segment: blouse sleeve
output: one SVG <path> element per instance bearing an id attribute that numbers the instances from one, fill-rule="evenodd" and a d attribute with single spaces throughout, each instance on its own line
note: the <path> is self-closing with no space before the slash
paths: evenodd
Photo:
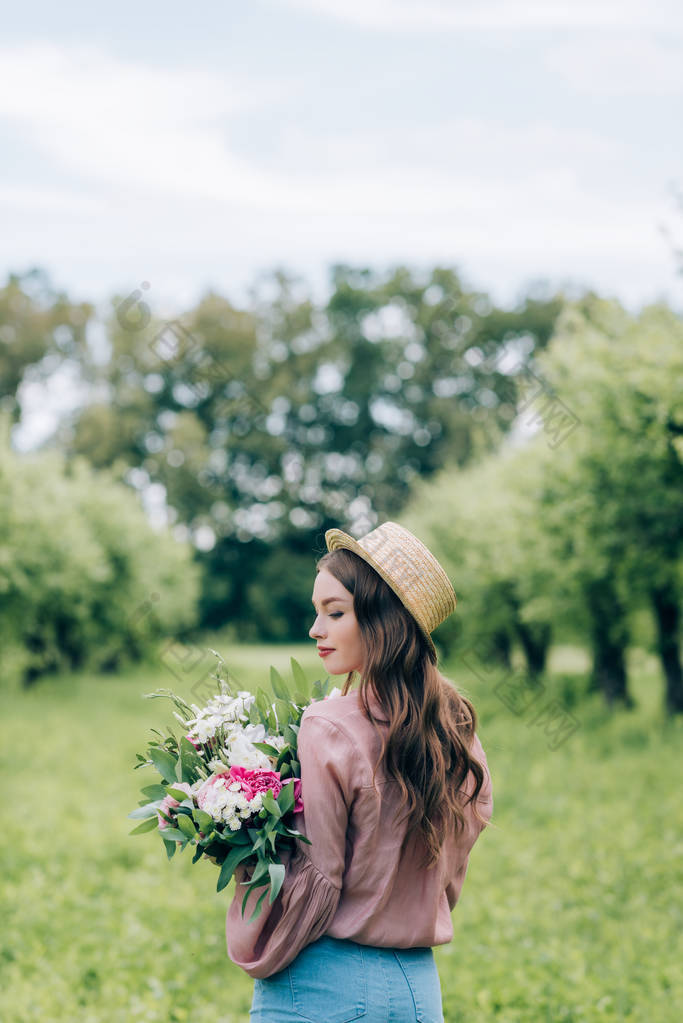
<path id="1" fill-rule="evenodd" d="M 281 856 L 286 869 L 282 887 L 273 904 L 269 906 L 268 895 L 263 899 L 259 915 L 252 923 L 248 922 L 263 888 L 251 892 L 242 918 L 241 908 L 245 887 L 241 885 L 247 874 L 247 869 L 240 865 L 235 873 L 236 889 L 225 920 L 228 957 L 254 978 L 265 978 L 283 969 L 293 961 L 301 949 L 324 934 L 333 919 L 339 902 L 345 865 L 346 835 L 350 808 L 357 790 L 353 780 L 353 766 L 358 760 L 353 744 L 345 732 L 334 723 L 321 716 L 308 714 L 306 710 L 302 716 L 298 740 L 298 756 L 301 767 L 301 794 L 304 810 L 294 816 L 294 826 L 312 842 L 311 846 L 295 839 L 295 849 Z"/>

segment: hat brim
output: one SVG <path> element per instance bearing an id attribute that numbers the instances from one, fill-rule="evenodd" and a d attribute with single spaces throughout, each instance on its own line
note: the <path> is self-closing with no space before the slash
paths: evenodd
<path id="1" fill-rule="evenodd" d="M 414 620 L 435 656 L 438 656 L 434 643 L 429 633 L 423 628 L 415 617 L 406 606 L 401 595 L 396 588 L 390 577 L 388 577 L 368 552 L 363 549 L 354 538 L 339 528 L 333 528 L 325 531 L 325 542 L 329 552 L 340 549 L 348 549 L 360 557 L 376 571 L 391 589 Z"/>

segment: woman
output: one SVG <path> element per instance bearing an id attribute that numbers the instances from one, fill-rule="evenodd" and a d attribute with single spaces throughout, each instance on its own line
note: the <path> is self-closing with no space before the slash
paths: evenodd
<path id="1" fill-rule="evenodd" d="M 228 956 L 255 979 L 251 1023 L 349 1023 L 355 1019 L 371 1023 L 443 1023 L 440 983 L 432 948 L 453 939 L 451 914 L 462 888 L 472 846 L 492 815 L 492 790 L 486 757 L 476 733 L 475 708 L 436 670 L 437 654 L 429 633 L 455 610 L 456 598 L 446 573 L 421 541 L 397 523 L 387 521 L 357 541 L 337 528 L 325 532 L 328 551 L 318 562 L 312 600 L 317 615 L 310 631 L 330 675 L 347 675 L 341 695 L 314 702 L 302 715 L 298 741 L 304 808 L 295 825 L 313 844 L 300 843 L 285 858 L 287 876 L 272 907 L 265 899 L 258 919 L 248 922 L 260 892 L 252 892 L 242 917 L 244 865 L 236 871 L 236 892 L 226 918 Z"/>

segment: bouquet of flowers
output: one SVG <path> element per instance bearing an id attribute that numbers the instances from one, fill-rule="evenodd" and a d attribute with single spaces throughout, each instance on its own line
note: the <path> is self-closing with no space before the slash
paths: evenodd
<path id="1" fill-rule="evenodd" d="M 220 864 L 217 892 L 226 887 L 239 863 L 254 868 L 242 904 L 242 916 L 251 890 L 264 887 L 249 923 L 257 917 L 267 891 L 272 905 L 284 882 L 285 868 L 278 853 L 295 845 L 295 839 L 311 844 L 295 827 L 294 816 L 303 809 L 297 739 L 302 713 L 311 702 L 339 692 L 337 688 L 328 694 L 329 677 L 310 686 L 299 663 L 290 659 L 296 690 L 292 696 L 287 684 L 274 667 L 270 668 L 271 686 L 276 699 L 271 703 L 263 688 L 253 693 L 237 689 L 218 673 L 212 676 L 218 683 L 217 690 L 203 707 L 187 703 L 170 690 L 159 689 L 145 698 L 169 698 L 176 707 L 173 715 L 182 726 L 180 738 L 168 727 L 165 733 L 152 729 L 157 738 L 149 741 L 146 755 L 138 754 L 136 768 L 153 766 L 161 779 L 140 789 L 145 799 L 128 816 L 142 821 L 130 834 L 155 830 L 162 839 L 169 859 L 189 844 L 195 847 L 193 864 L 206 854 Z M 220 654 L 211 651 L 223 664 Z"/>

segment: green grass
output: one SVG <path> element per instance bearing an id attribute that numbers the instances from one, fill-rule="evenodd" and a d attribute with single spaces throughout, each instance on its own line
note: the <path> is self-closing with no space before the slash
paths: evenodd
<path id="1" fill-rule="evenodd" d="M 580 723 L 575 733 L 554 750 L 542 725 L 513 713 L 495 694 L 493 680 L 482 681 L 451 663 L 444 667 L 474 701 L 494 783 L 494 822 L 474 848 L 461 898 L 453 913 L 454 940 L 435 949 L 447 1023 L 558 1021 L 678 1021 L 683 1018 L 683 905 L 683 834 L 680 789 L 682 723 L 662 719 L 662 684 L 657 663 L 637 650 L 631 655 L 631 685 L 637 708 L 610 714 L 596 697 L 585 698 L 582 652 L 567 648 L 554 651 L 544 699 L 557 694 Z M 191 677 L 184 684 L 161 665 L 131 671 L 123 677 L 73 677 L 48 679 L 26 693 L 11 693 L 3 700 L 1 756 L 3 769 L 0 970 L 0 1018 L 6 1023 L 169 1023 L 247 1023 L 253 981 L 227 959 L 223 921 L 234 887 L 215 893 L 216 868 L 206 861 L 192 866 L 187 852 L 169 862 L 153 835 L 130 837 L 127 814 L 136 804 L 146 771 L 133 771 L 134 753 L 144 748 L 151 726 L 171 721 L 169 703 L 141 700 L 141 694 L 163 685 L 189 696 Z M 266 682 L 271 662 L 286 674 L 292 653 L 314 678 L 324 673 L 310 646 L 220 648 L 237 680 L 248 687 Z"/>

